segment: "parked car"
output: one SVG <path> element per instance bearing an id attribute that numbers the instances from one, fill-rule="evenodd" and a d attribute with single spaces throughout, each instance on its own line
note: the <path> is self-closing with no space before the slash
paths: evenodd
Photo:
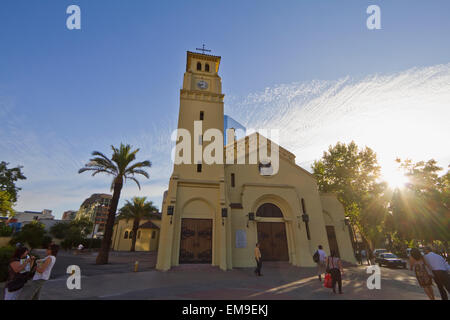
<path id="1" fill-rule="evenodd" d="M 374 249 L 373 254 L 375 257 L 379 257 L 377 256 L 382 253 L 386 253 L 389 251 L 386 249 Z"/>
<path id="2" fill-rule="evenodd" d="M 381 253 L 376 257 L 375 261 L 380 267 L 384 265 L 390 267 L 401 267 L 405 269 L 406 269 L 407 265 L 407 263 L 401 259 L 396 256 L 395 254 L 388 252 L 386 253 Z"/>

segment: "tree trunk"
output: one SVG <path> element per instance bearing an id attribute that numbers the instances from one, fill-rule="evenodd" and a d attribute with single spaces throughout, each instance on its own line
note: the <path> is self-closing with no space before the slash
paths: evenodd
<path id="1" fill-rule="evenodd" d="M 132 243 L 130 251 L 133 252 L 135 251 L 135 246 L 137 237 L 137 233 L 139 226 L 140 219 L 136 218 L 135 218 L 133 223 L 133 227 L 132 231 L 133 231 Z"/>
<path id="2" fill-rule="evenodd" d="M 116 213 L 121 191 L 123 184 L 122 178 L 115 180 L 114 186 L 114 190 L 112 199 L 110 204 L 107 221 L 105 227 L 104 236 L 102 240 L 101 247 L 98 255 L 96 259 L 96 264 L 108 264 L 109 252 L 111 246 L 111 242 Z"/>

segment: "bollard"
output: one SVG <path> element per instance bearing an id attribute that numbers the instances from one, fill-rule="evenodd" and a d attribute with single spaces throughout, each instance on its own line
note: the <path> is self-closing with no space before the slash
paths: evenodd
<path id="1" fill-rule="evenodd" d="M 134 272 L 138 272 L 139 261 L 135 261 L 134 270 Z"/>

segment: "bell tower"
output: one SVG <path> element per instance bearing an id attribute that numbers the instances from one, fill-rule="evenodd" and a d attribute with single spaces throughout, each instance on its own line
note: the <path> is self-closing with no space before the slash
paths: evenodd
<path id="1" fill-rule="evenodd" d="M 180 103 L 174 168 L 169 183 L 167 194 L 163 200 L 161 229 L 157 263 L 157 270 L 166 270 L 181 263 L 199 262 L 212 264 L 226 270 L 231 260 L 231 238 L 230 219 L 226 220 L 227 212 L 223 159 L 224 103 L 224 96 L 222 92 L 221 79 L 218 73 L 221 57 L 206 54 L 187 51 L 186 69 L 183 79 L 183 85 L 180 91 Z M 201 148 L 200 157 L 197 151 Z M 211 161 L 207 159 L 214 159 L 219 161 Z"/>
<path id="2" fill-rule="evenodd" d="M 218 73 L 220 64 L 221 57 L 207 54 L 187 51 L 187 56 L 186 69 L 183 79 L 183 85 L 180 91 L 180 105 L 178 121 L 178 129 L 184 129 L 190 132 L 191 138 L 191 161 L 187 164 L 175 164 L 174 169 L 174 174 L 180 178 L 197 179 L 210 179 L 214 180 L 223 177 L 223 165 L 219 164 L 212 164 L 206 165 L 201 156 L 201 159 L 194 157 L 195 147 L 201 145 L 203 151 L 210 141 L 203 141 L 203 133 L 209 129 L 215 129 L 220 131 L 224 137 L 224 109 L 221 79 Z M 198 130 L 199 122 L 201 120 L 201 130 Z M 194 131 L 194 125 L 198 126 Z M 223 147 L 223 137 L 221 143 Z"/>

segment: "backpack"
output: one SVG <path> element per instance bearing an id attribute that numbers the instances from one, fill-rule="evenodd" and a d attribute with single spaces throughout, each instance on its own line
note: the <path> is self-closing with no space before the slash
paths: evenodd
<path id="1" fill-rule="evenodd" d="M 318 251 L 317 250 L 313 256 L 313 260 L 315 263 L 319 263 L 320 259 L 320 256 Z"/>

